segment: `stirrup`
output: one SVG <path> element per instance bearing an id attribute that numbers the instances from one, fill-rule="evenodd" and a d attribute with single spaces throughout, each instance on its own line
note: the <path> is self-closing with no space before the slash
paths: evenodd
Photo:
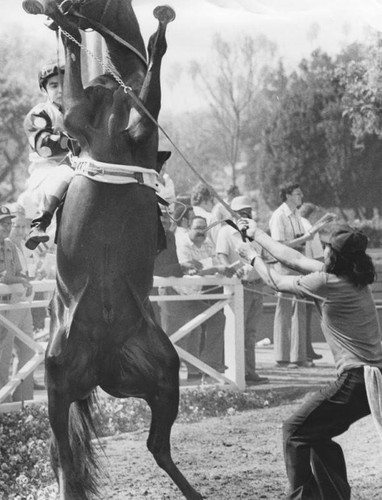
<path id="1" fill-rule="evenodd" d="M 167 24 L 171 22 L 175 19 L 176 15 L 174 9 L 167 5 L 163 5 L 165 6 L 158 6 L 154 9 L 153 14 L 154 16 L 160 23 Z"/>

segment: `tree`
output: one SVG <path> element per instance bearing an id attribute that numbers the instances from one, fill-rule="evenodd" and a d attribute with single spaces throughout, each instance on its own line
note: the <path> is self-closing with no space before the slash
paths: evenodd
<path id="1" fill-rule="evenodd" d="M 262 87 L 268 68 L 268 62 L 272 60 L 276 49 L 275 45 L 262 36 L 256 38 L 246 37 L 235 43 L 225 41 L 217 34 L 214 39 L 213 47 L 215 55 L 213 63 L 202 66 L 194 61 L 189 69 L 194 81 L 198 83 L 208 102 L 211 115 L 210 126 L 211 124 L 210 135 L 215 149 L 216 145 L 220 146 L 216 152 L 218 156 L 218 163 L 230 166 L 232 184 L 236 183 L 238 163 L 241 159 L 243 142 L 246 135 L 245 127 L 248 123 L 254 99 Z"/>
<path id="2" fill-rule="evenodd" d="M 344 100 L 349 94 L 349 86 L 353 85 L 354 73 L 351 72 L 353 79 L 345 77 L 347 73 L 340 69 L 351 61 L 355 68 L 362 67 L 363 52 L 355 47 L 351 47 L 334 60 L 320 51 L 315 51 L 309 60 L 302 60 L 298 69 L 289 76 L 283 89 L 277 88 L 278 104 L 268 125 L 264 132 L 259 159 L 260 182 L 271 206 L 278 204 L 278 185 L 287 180 L 299 180 L 309 201 L 325 206 L 351 207 L 359 211 L 382 205 L 377 181 L 382 179 L 377 167 L 381 146 L 380 140 L 372 129 L 362 131 L 363 135 L 364 147 L 359 147 L 358 139 L 354 132 L 354 121 L 346 111 Z M 275 93 L 271 91 L 267 97 L 274 103 Z M 378 115 L 378 107 L 373 107 L 372 112 Z M 376 123 L 371 116 L 370 123 Z M 274 80 L 280 76 L 275 74 Z"/>
<path id="3" fill-rule="evenodd" d="M 3 70 L 0 79 L 0 197 L 1 203 L 14 200 L 20 192 L 24 189 L 25 181 L 28 175 L 28 149 L 27 139 L 23 129 L 23 121 L 27 113 L 36 102 L 42 97 L 39 91 L 37 79 L 37 73 L 42 63 L 54 55 L 54 44 L 51 48 L 51 52 L 37 40 L 32 39 L 27 45 L 20 34 L 5 31 L 0 38 L 0 63 Z"/>

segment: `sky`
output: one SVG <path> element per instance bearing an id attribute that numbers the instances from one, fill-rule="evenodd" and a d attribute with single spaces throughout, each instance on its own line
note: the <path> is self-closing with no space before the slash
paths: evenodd
<path id="1" fill-rule="evenodd" d="M 277 43 L 279 54 L 287 68 L 294 68 L 303 57 L 308 56 L 317 46 L 332 54 L 339 52 L 343 46 L 356 40 L 360 41 L 364 40 L 370 27 L 382 30 L 382 0 L 204 0 L 165 0 L 176 10 L 176 20 L 168 25 L 167 36 L 168 50 L 163 62 L 162 78 L 163 96 L 162 107 L 167 106 L 187 112 L 204 105 L 203 97 L 195 90 L 185 69 L 192 60 L 202 63 L 211 60 L 211 45 L 213 36 L 217 33 L 227 40 L 234 41 L 246 33 L 254 37 L 261 34 Z M 24 12 L 21 6 L 21 0 L 0 0 L 1 15 L 0 22 L 0 32 L 10 27 L 22 33 L 26 42 L 33 36 L 48 44 L 55 44 L 54 34 L 43 25 L 44 17 L 30 15 Z M 154 7 L 162 3 L 157 0 L 133 0 L 133 5 L 146 43 L 156 28 L 156 21 L 152 14 Z M 307 33 L 315 31 L 316 35 L 309 37 Z"/>

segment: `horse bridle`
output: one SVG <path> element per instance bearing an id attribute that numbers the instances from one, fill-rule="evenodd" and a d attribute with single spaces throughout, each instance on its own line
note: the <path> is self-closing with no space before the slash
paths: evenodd
<path id="1" fill-rule="evenodd" d="M 93 29 L 96 29 L 102 33 L 109 36 L 119 43 L 127 48 L 140 58 L 144 64 L 146 68 L 148 65 L 146 58 L 133 46 L 125 40 L 103 25 L 102 23 L 89 18 L 83 15 L 76 7 L 77 6 L 80 8 L 85 6 L 87 4 L 97 0 L 63 0 L 58 6 L 58 8 L 63 15 L 72 15 L 80 19 L 85 20 L 90 24 Z M 105 4 L 101 18 L 102 19 L 106 12 L 110 4 L 111 0 L 107 0 L 106 4 Z"/>

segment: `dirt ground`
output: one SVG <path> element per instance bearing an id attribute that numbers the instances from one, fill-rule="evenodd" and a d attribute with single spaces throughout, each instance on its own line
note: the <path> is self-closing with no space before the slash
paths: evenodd
<path id="1" fill-rule="evenodd" d="M 276 500 L 285 498 L 287 483 L 282 457 L 281 436 L 281 423 L 301 401 L 293 404 L 251 411 L 222 418 L 212 418 L 196 424 L 174 424 L 172 436 L 172 452 L 174 460 L 191 483 L 206 499 L 213 500 L 259 499 Z M 166 474 L 159 468 L 146 448 L 147 431 L 122 436 L 104 441 L 104 447 L 106 455 L 105 466 L 108 476 L 105 480 L 101 498 L 112 500 L 146 500 L 173 500 L 183 498 Z M 382 443 L 378 437 L 370 416 L 352 426 L 348 432 L 338 438 L 345 452 L 353 500 L 382 500 Z"/>

